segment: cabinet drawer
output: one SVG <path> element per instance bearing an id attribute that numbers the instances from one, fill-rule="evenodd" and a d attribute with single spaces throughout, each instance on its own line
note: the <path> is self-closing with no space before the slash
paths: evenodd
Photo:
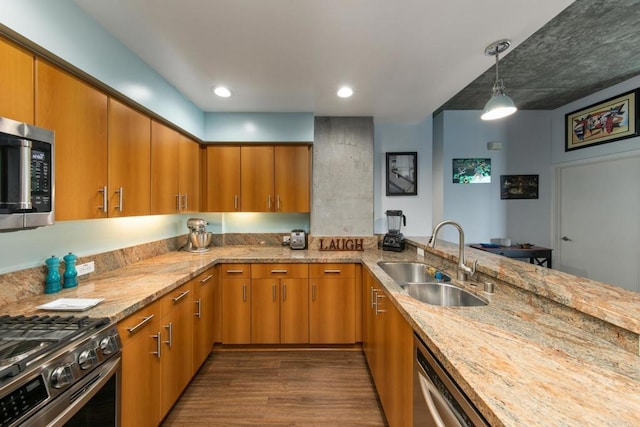
<path id="1" fill-rule="evenodd" d="M 215 281 L 215 277 L 216 273 L 214 268 L 211 268 L 200 274 L 193 279 L 192 280 L 194 284 L 194 291 L 200 287 L 209 284 L 213 284 Z"/>
<path id="2" fill-rule="evenodd" d="M 170 292 L 163 297 L 160 302 L 161 304 L 161 316 L 163 317 L 177 307 L 183 304 L 189 304 L 190 301 L 192 301 L 192 283 L 191 281 L 182 285 L 176 289 Z"/>
<path id="3" fill-rule="evenodd" d="M 319 264 L 309 264 L 309 278 L 330 278 L 332 277 L 351 278 L 355 277 L 355 264 L 337 263 L 323 263 Z"/>
<path id="4" fill-rule="evenodd" d="M 251 278 L 251 264 L 223 264 L 221 267 L 221 274 L 223 279 L 227 279 L 246 278 Z"/>
<path id="5" fill-rule="evenodd" d="M 276 264 L 252 264 L 251 269 L 251 278 L 306 278 L 309 276 L 308 271 L 308 264 L 290 263 L 289 264 L 283 263 Z"/>
<path id="6" fill-rule="evenodd" d="M 160 318 L 159 301 L 156 301 L 151 304 L 137 311 L 119 322 L 117 326 L 123 347 L 126 346 L 128 342 L 141 335 L 153 335 L 157 333 Z"/>

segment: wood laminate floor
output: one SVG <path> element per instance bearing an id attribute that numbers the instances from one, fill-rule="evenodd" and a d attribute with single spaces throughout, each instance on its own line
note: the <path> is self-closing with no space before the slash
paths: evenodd
<path id="1" fill-rule="evenodd" d="M 386 422 L 378 400 L 363 354 L 357 351 L 272 351 L 244 352 L 226 351 L 212 353 L 163 423 L 163 427 L 178 426 L 385 426 Z"/>

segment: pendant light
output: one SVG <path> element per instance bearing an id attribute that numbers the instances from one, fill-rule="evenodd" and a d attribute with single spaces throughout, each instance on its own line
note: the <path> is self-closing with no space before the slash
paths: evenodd
<path id="1" fill-rule="evenodd" d="M 481 118 L 483 120 L 493 120 L 502 118 L 513 114 L 517 109 L 512 99 L 504 93 L 505 86 L 503 82 L 499 77 L 499 54 L 507 50 L 512 42 L 505 39 L 493 43 L 485 49 L 485 55 L 490 56 L 495 56 L 496 60 L 496 79 L 492 91 L 492 96 L 485 106 Z"/>

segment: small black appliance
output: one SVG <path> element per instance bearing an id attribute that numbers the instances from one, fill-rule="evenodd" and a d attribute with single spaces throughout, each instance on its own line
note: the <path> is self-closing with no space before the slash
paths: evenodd
<path id="1" fill-rule="evenodd" d="M 402 225 L 406 226 L 406 217 L 401 210 L 387 210 L 386 212 L 388 224 L 388 233 L 383 238 L 382 246 L 383 250 L 399 252 L 403 251 L 405 246 L 404 237 L 402 233 L 400 232 Z"/>

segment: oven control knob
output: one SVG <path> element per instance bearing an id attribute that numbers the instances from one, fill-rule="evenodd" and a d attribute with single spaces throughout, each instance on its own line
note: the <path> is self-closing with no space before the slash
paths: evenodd
<path id="1" fill-rule="evenodd" d="M 81 352 L 78 357 L 78 364 L 81 369 L 84 370 L 91 368 L 97 361 L 96 353 L 94 349 L 88 349 Z"/>
<path id="2" fill-rule="evenodd" d="M 100 342 L 100 347 L 104 355 L 108 355 L 113 353 L 113 352 L 117 350 L 117 344 L 114 338 L 110 336 L 105 336 Z"/>
<path id="3" fill-rule="evenodd" d="M 50 379 L 51 384 L 54 388 L 58 389 L 68 385 L 73 381 L 73 376 L 70 365 L 66 365 L 56 368 L 52 373 Z"/>

